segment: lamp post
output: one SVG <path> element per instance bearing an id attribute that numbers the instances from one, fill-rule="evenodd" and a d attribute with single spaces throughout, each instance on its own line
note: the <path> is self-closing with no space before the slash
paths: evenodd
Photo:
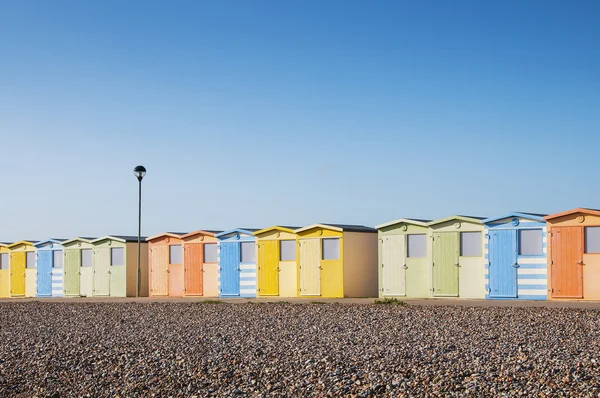
<path id="1" fill-rule="evenodd" d="M 139 185 L 138 196 L 138 251 L 137 262 L 136 285 L 136 297 L 139 297 L 140 286 L 141 276 L 141 270 L 140 266 L 141 260 L 141 186 L 142 180 L 146 174 L 146 170 L 144 166 L 139 165 L 134 168 L 134 174 L 138 180 Z"/>

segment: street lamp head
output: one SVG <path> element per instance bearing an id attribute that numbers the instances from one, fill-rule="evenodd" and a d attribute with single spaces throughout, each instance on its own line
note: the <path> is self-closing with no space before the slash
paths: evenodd
<path id="1" fill-rule="evenodd" d="M 139 165 L 134 168 L 134 175 L 137 177 L 138 181 L 141 181 L 146 174 L 146 168 L 143 166 Z"/>

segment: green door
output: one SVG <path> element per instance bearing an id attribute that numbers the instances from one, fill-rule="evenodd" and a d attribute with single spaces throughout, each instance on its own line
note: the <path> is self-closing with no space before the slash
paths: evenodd
<path id="1" fill-rule="evenodd" d="M 110 292 L 110 248 L 98 248 L 94 250 L 94 258 L 93 262 L 94 270 L 94 296 L 108 296 Z"/>
<path id="2" fill-rule="evenodd" d="M 381 242 L 382 274 L 383 296 L 403 296 L 407 293 L 405 292 L 406 282 L 406 252 L 405 245 L 406 235 L 393 235 L 384 237 Z"/>
<path id="3" fill-rule="evenodd" d="M 68 250 L 64 250 L 64 286 L 65 296 L 80 296 L 80 275 L 81 259 L 80 250 Z"/>
<path id="4" fill-rule="evenodd" d="M 459 233 L 455 232 L 442 232 L 433 234 L 433 296 L 444 296 L 455 297 L 459 295 Z"/>

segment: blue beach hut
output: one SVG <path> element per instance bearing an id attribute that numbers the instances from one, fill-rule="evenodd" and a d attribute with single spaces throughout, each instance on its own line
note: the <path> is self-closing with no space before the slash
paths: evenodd
<path id="1" fill-rule="evenodd" d="M 514 299 L 547 300 L 547 243 L 546 224 L 543 218 L 544 214 L 513 212 L 498 217 L 494 217 L 483 220 L 485 231 L 485 246 L 484 250 L 485 262 L 486 299 Z"/>
<path id="2" fill-rule="evenodd" d="M 63 248 L 62 243 L 65 239 L 48 239 L 50 240 L 41 241 L 34 244 L 37 254 L 37 268 L 37 276 L 36 297 L 63 297 L 64 268 L 63 267 Z"/>
<path id="3" fill-rule="evenodd" d="M 257 285 L 256 248 L 256 237 L 252 234 L 259 229 L 240 228 L 222 232 L 216 235 L 219 242 L 218 256 L 219 272 L 218 276 L 219 292 L 219 297 L 241 297 L 252 298 L 256 297 Z"/>

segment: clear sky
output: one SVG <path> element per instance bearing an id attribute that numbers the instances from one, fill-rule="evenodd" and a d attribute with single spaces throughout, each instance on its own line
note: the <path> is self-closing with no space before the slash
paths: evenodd
<path id="1" fill-rule="evenodd" d="M 39 239 L 84 235 L 137 234 L 137 183 L 131 169 L 141 163 L 149 170 L 144 182 L 144 235 L 161 232 L 334 222 L 373 225 L 402 217 L 439 218 L 454 214 L 493 216 L 512 211 L 554 212 L 576 207 L 600 207 L 599 155 L 600 151 L 600 1 L 443 1 L 355 1 L 351 0 L 251 1 L 57 1 L 0 0 L 0 240 Z"/>

